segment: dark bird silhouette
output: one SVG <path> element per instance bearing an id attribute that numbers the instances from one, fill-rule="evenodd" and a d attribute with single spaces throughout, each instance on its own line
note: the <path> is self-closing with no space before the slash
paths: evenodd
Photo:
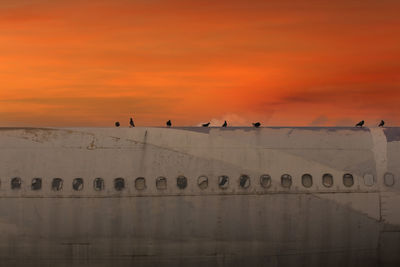
<path id="1" fill-rule="evenodd" d="M 134 122 L 132 118 L 130 118 L 130 127 L 135 127 L 135 126 Z"/>
<path id="2" fill-rule="evenodd" d="M 172 125 L 171 120 L 168 120 L 166 123 L 167 128 L 168 127 L 171 127 Z"/>
<path id="3" fill-rule="evenodd" d="M 379 127 L 383 127 L 385 123 L 382 119 L 380 123 L 378 126 Z"/>
<path id="4" fill-rule="evenodd" d="M 202 123 L 202 127 L 207 127 L 211 124 L 210 123 L 210 122 L 203 124 Z"/>
<path id="5" fill-rule="evenodd" d="M 362 128 L 364 124 L 364 120 L 361 121 L 354 126 L 356 127 L 361 127 Z"/>
<path id="6" fill-rule="evenodd" d="M 224 125 L 223 123 L 222 127 L 227 127 L 227 121 L 225 120 Z"/>
<path id="7" fill-rule="evenodd" d="M 120 127 L 120 123 L 118 122 L 119 121 L 115 122 L 115 126 L 117 127 Z"/>
<path id="8" fill-rule="evenodd" d="M 257 123 L 253 123 L 252 122 L 253 126 L 257 128 L 261 126 L 261 123 L 259 122 L 255 122 Z"/>

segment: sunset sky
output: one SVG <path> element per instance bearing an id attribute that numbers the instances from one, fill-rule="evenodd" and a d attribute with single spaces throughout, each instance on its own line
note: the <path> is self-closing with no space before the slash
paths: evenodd
<path id="1" fill-rule="evenodd" d="M 185 0 L 112 0 L 108 1 L 58 0 L 0 0 L 0 126 L 112 126 L 117 119 L 126 127 L 132 115 L 138 126 L 161 126 L 170 118 L 174 125 L 195 125 L 209 121 L 217 125 L 226 118 L 231 125 L 245 125 L 257 121 L 273 126 L 340 126 L 353 125 L 361 119 L 366 120 L 367 126 L 375 126 L 382 118 L 390 125 L 400 125 L 400 0 L 394 0 L 200 0 L 195 1 Z"/>

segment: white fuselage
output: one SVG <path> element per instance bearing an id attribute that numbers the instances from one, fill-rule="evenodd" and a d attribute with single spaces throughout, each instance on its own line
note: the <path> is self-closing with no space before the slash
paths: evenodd
<path id="1" fill-rule="evenodd" d="M 336 128 L 138 128 L 0 128 L 0 265 L 31 266 L 311 266 L 400 266 L 400 181 L 400 128 L 370 129 Z"/>

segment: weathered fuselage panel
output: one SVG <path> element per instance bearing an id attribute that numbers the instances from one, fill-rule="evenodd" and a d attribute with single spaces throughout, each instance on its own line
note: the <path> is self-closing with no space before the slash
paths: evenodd
<path id="1" fill-rule="evenodd" d="M 0 128 L 0 265 L 20 266 L 205 266 L 398 266 L 400 262 L 400 181 L 400 129 L 305 128 L 72 128 L 68 129 Z"/>

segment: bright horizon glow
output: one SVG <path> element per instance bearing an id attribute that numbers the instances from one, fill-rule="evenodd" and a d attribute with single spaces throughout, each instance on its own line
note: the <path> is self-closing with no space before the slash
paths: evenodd
<path id="1" fill-rule="evenodd" d="M 67 127 L 113 127 L 115 120 L 126 126 L 132 116 L 137 126 L 163 126 L 169 118 L 175 126 L 194 126 L 210 121 L 216 126 L 226 120 L 233 126 L 250 125 L 258 120 L 265 126 L 352 126 L 360 120 L 366 120 L 366 126 L 375 127 L 383 118 L 388 126 L 400 125 L 400 1 L 396 0 L 349 0 L 327 1 L 313 0 L 297 1 L 281 0 L 266 1 L 222 0 L 218 1 L 138 0 L 89 1 L 3 0 L 0 5 L 0 126 Z"/>

